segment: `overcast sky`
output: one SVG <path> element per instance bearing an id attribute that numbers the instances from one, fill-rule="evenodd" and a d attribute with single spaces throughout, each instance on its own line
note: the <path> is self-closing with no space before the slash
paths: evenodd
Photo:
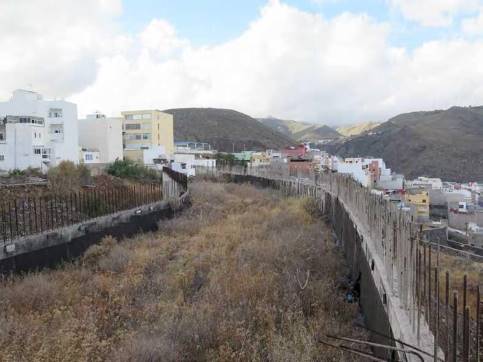
<path id="1" fill-rule="evenodd" d="M 15 88 L 35 89 L 49 98 L 65 98 L 77 103 L 80 116 L 98 109 L 113 116 L 126 109 L 188 107 L 192 106 L 233 108 L 257 117 L 271 115 L 276 117 L 336 125 L 364 121 L 382 121 L 401 112 L 483 104 L 483 0 L 189 0 L 0 0 L 0 100 L 6 100 Z"/>

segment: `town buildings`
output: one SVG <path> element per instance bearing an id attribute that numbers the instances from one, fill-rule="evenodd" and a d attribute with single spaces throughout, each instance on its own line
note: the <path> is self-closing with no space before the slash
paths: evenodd
<path id="1" fill-rule="evenodd" d="M 0 170 L 25 169 L 29 167 L 38 168 L 44 171 L 64 160 L 68 160 L 75 163 L 79 162 L 78 126 L 77 117 L 77 108 L 75 104 L 61 100 L 46 100 L 38 93 L 26 90 L 15 90 L 10 100 L 0 103 Z"/>
<path id="2" fill-rule="evenodd" d="M 403 189 L 404 177 L 401 175 L 393 174 L 390 169 L 386 167 L 385 163 L 382 159 L 362 158 L 347 158 L 344 160 L 335 161 L 330 158 L 330 167 L 334 167 L 338 173 L 349 174 L 356 180 L 366 187 L 388 190 L 399 190 Z"/>
<path id="3" fill-rule="evenodd" d="M 410 208 L 411 212 L 414 217 L 414 221 L 421 223 L 428 222 L 430 218 L 430 211 L 429 207 L 430 203 L 429 195 L 427 191 L 408 191 L 405 195 L 405 206 Z"/>
<path id="4" fill-rule="evenodd" d="M 194 176 L 196 172 L 196 167 L 207 167 L 209 168 L 216 167 L 216 155 L 217 151 L 212 149 L 208 143 L 194 142 L 176 142 L 175 152 L 172 158 L 171 164 L 171 168 L 176 171 L 184 173 L 189 176 Z"/>
<path id="5" fill-rule="evenodd" d="M 143 110 L 139 111 L 128 111 L 122 112 L 123 118 L 123 139 L 124 157 L 148 165 L 159 164 L 169 160 L 170 156 L 174 153 L 174 124 L 172 115 L 156 110 Z"/>
<path id="6" fill-rule="evenodd" d="M 89 114 L 86 119 L 79 120 L 79 144 L 82 149 L 81 162 L 86 163 L 92 163 L 91 157 L 95 160 L 98 157 L 98 163 L 111 163 L 117 160 L 123 160 L 123 155 L 122 128 L 123 118 L 118 117 L 110 118 L 101 113 Z M 92 154 L 97 151 L 97 155 Z"/>
<path id="7" fill-rule="evenodd" d="M 284 148 L 281 152 L 282 154 L 282 158 L 287 159 L 304 159 L 308 151 L 306 146 L 305 144 L 301 144 L 295 147 L 293 146 Z"/>

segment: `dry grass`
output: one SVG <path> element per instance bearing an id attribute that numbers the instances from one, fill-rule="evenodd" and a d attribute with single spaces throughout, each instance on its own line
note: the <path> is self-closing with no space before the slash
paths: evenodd
<path id="1" fill-rule="evenodd" d="M 440 288 L 440 300 L 444 303 L 446 290 L 445 289 L 446 278 L 445 273 L 449 271 L 450 279 L 450 285 L 449 296 L 450 304 L 453 304 L 453 291 L 457 291 L 459 298 L 458 303 L 460 312 L 463 310 L 463 298 L 464 290 L 463 285 L 464 275 L 467 275 L 467 304 L 470 308 L 470 316 L 476 320 L 477 291 L 479 286 L 483 286 L 483 267 L 482 263 L 470 259 L 455 255 L 440 253 L 440 270 L 439 274 Z M 436 261 L 433 261 L 432 266 L 434 269 Z"/>
<path id="2" fill-rule="evenodd" d="M 119 244 L 113 238 L 106 238 L 102 244 L 92 247 L 79 262 L 55 271 L 47 271 L 4 281 L 0 291 L 0 360 L 5 361 L 226 361 L 231 360 L 258 361 L 349 361 L 352 357 L 322 345 L 316 341 L 327 333 L 363 337 L 352 325 L 358 313 L 356 305 L 346 304 L 337 283 L 345 273 L 342 256 L 335 250 L 328 231 L 313 215 L 313 205 L 302 200 L 279 198 L 276 194 L 246 186 L 203 183 L 193 183 L 193 207 L 177 218 L 160 224 L 160 232 L 146 234 Z"/>

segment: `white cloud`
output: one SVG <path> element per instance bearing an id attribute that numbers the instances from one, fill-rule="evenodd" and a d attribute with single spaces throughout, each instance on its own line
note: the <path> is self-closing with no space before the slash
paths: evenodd
<path id="1" fill-rule="evenodd" d="M 0 44 L 7 45 L 14 40 L 15 56 L 6 61 L 0 57 L 0 74 L 8 74 L 0 84 L 0 97 L 33 78 L 34 86 L 49 95 L 71 95 L 70 99 L 78 103 L 81 115 L 98 109 L 112 115 L 131 108 L 160 108 L 203 106 L 234 108 L 255 116 L 273 115 L 301 120 L 336 123 L 364 120 L 381 120 L 401 112 L 481 103 L 483 96 L 483 42 L 476 39 L 443 40 L 426 43 L 411 51 L 391 46 L 389 42 L 391 24 L 378 22 L 365 15 L 345 13 L 331 19 L 302 11 L 274 0 L 262 9 L 259 17 L 238 37 L 216 46 L 196 47 L 178 36 L 174 27 L 164 20 L 154 18 L 139 34 L 127 35 L 117 30 L 113 21 L 120 8 L 111 5 L 100 9 L 95 0 L 89 0 L 90 9 L 84 19 L 83 13 L 71 14 L 65 9 L 49 18 L 63 16 L 67 18 L 60 27 L 69 35 L 58 34 L 59 26 L 53 25 L 54 29 L 40 31 L 49 21 L 39 21 L 37 31 L 42 35 L 26 35 L 32 31 L 19 28 L 7 36 L 0 35 Z M 35 56 L 13 61 L 31 47 Z M 75 33 L 78 26 L 88 30 L 84 33 Z M 106 19 L 106 10 L 112 20 Z"/>
<path id="2" fill-rule="evenodd" d="M 113 41 L 106 41 L 108 36 L 113 30 L 114 24 L 110 19 L 122 11 L 121 0 L 64 0 L 60 2 L 56 0 L 29 1 L 25 0 L 1 0 L 0 5 L 0 47 L 1 51 L 0 62 L 0 97 L 5 98 L 12 88 L 32 86 L 41 91 L 56 96 L 66 96 L 84 88 L 95 80 L 98 56 L 110 48 Z"/>
<path id="3" fill-rule="evenodd" d="M 475 11 L 481 3 L 481 0 L 389 0 L 391 4 L 401 12 L 406 19 L 420 23 L 421 25 L 433 27 L 443 27 L 451 25 L 455 16 L 462 13 Z"/>
<path id="4" fill-rule="evenodd" d="M 469 35 L 483 35 L 483 8 L 482 8 L 479 13 L 476 17 L 464 19 L 462 23 L 462 28 L 463 32 Z"/>

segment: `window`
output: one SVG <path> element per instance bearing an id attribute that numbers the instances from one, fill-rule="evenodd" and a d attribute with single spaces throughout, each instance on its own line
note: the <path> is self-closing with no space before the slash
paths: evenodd
<path id="1" fill-rule="evenodd" d="M 143 115 L 141 114 L 134 114 L 133 117 L 134 120 L 141 120 Z"/>
<path id="2" fill-rule="evenodd" d="M 5 160 L 5 156 L 4 155 L 0 155 L 0 162 L 3 162 Z"/>
<path id="3" fill-rule="evenodd" d="M 2 133 L 0 133 L 0 141 L 2 141 L 6 138 L 4 138 L 4 134 Z"/>
<path id="4" fill-rule="evenodd" d="M 141 128 L 141 124 L 126 124 L 125 127 L 126 130 L 140 130 Z"/>
<path id="5" fill-rule="evenodd" d="M 127 120 L 132 120 L 133 118 L 133 116 L 131 115 L 126 115 L 125 118 Z"/>
<path id="6" fill-rule="evenodd" d="M 144 140 L 148 140 L 149 138 L 149 134 L 143 134 L 143 138 Z"/>
<path id="7" fill-rule="evenodd" d="M 49 111 L 49 118 L 61 118 L 63 117 L 63 113 L 62 109 L 58 108 L 50 108 Z"/>
<path id="8" fill-rule="evenodd" d="M 143 114 L 142 117 L 142 119 L 151 119 L 151 114 Z"/>
<path id="9" fill-rule="evenodd" d="M 39 148 L 35 148 L 34 150 L 34 154 L 37 155 L 41 155 L 42 153 L 41 149 Z"/>
<path id="10" fill-rule="evenodd" d="M 91 154 L 86 154 L 85 156 L 85 160 L 88 161 L 92 161 L 93 159 L 93 155 Z"/>

